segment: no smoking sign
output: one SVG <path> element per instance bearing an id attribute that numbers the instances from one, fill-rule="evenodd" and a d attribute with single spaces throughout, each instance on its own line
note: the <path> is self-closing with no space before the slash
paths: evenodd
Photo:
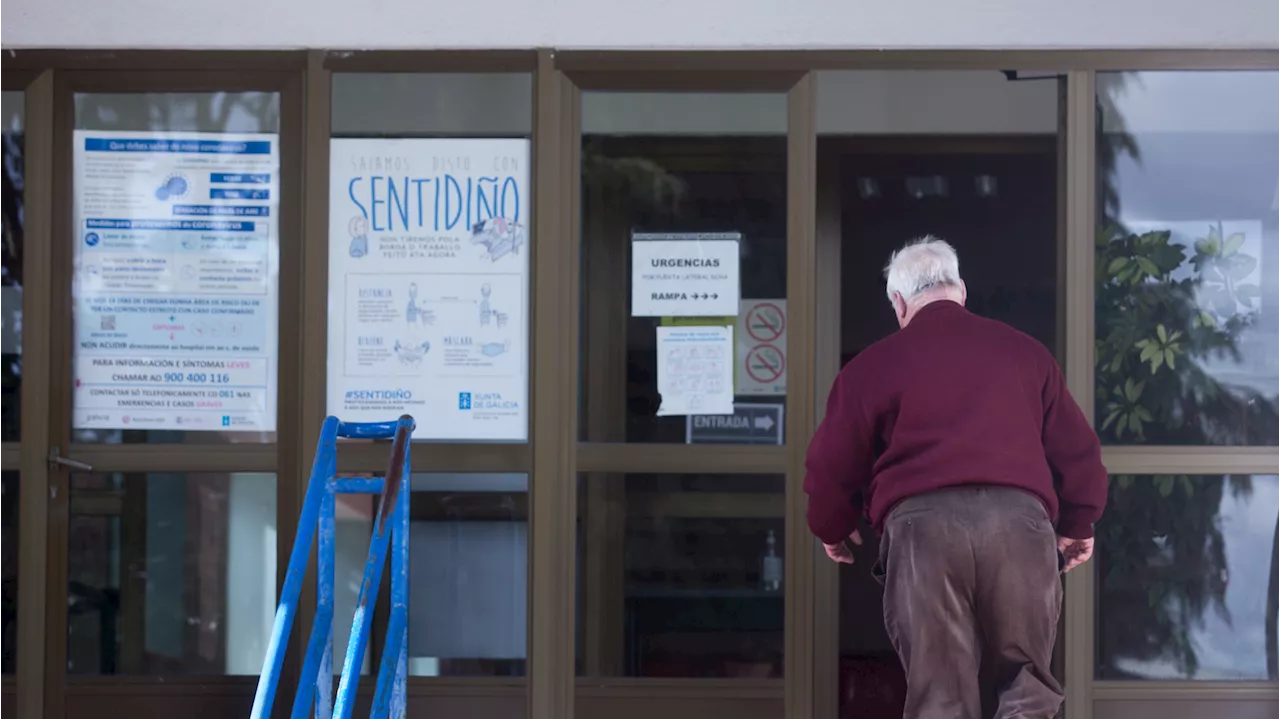
<path id="1" fill-rule="evenodd" d="M 786 328 L 786 321 L 785 312 L 777 305 L 771 302 L 760 302 L 753 306 L 746 315 L 746 333 L 758 343 L 773 343 L 783 336 Z M 746 301 L 745 304 L 759 301 Z"/>
<path id="2" fill-rule="evenodd" d="M 753 381 L 763 384 L 772 384 L 783 378 L 785 371 L 785 357 L 783 352 L 773 345 L 757 345 L 747 352 L 745 371 Z"/>
<path id="3" fill-rule="evenodd" d="M 737 343 L 735 381 L 737 395 L 786 395 L 786 339 L 787 321 L 785 300 L 752 299 L 741 301 L 735 333 Z"/>

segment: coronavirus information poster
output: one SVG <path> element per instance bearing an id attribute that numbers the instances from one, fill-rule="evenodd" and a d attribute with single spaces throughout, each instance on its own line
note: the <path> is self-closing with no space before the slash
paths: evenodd
<path id="1" fill-rule="evenodd" d="M 521 139 L 333 139 L 331 143 L 328 346 L 328 412 L 348 421 L 387 421 L 408 413 L 416 419 L 415 439 L 521 441 L 527 439 L 527 363 L 528 229 L 530 225 L 529 142 Z"/>
<path id="2" fill-rule="evenodd" d="M 171 133 L 76 131 L 74 135 L 74 427 L 89 429 L 150 429 L 271 432 L 276 425 L 279 152 L 276 134 Z"/>

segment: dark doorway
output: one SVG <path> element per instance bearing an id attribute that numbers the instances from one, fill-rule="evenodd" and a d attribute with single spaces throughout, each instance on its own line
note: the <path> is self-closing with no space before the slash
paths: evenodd
<path id="1" fill-rule="evenodd" d="M 884 291 L 882 271 L 891 253 L 907 241 L 930 233 L 951 243 L 957 250 L 969 294 L 968 309 L 1024 331 L 1054 351 L 1058 350 L 1058 242 L 1057 139 L 1053 136 L 898 136 L 894 137 L 823 138 L 818 146 L 821 161 L 839 162 L 838 173 L 819 173 L 820 177 L 838 177 L 841 248 L 841 364 L 897 328 Z M 883 625 L 882 589 L 869 573 L 879 551 L 873 531 L 863 527 L 865 542 L 854 565 L 840 568 L 840 716 L 876 719 L 902 716 L 905 678 Z"/>

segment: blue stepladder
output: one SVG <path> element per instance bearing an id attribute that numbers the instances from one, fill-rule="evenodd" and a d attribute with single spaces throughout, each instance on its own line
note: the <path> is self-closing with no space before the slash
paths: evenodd
<path id="1" fill-rule="evenodd" d="M 406 414 L 392 423 L 347 423 L 330 416 L 324 420 L 274 622 L 253 705 L 251 719 L 270 719 L 314 537 L 318 534 L 316 611 L 291 712 L 291 719 L 305 719 L 313 705 L 315 719 L 350 719 L 384 566 L 390 551 L 392 568 L 390 617 L 378 671 L 370 719 L 405 719 L 408 640 L 409 556 L 410 439 L 416 423 Z M 335 515 L 337 494 L 380 494 L 380 500 L 336 695 L 333 691 L 333 635 L 335 568 Z M 337 439 L 392 439 L 388 470 L 383 478 L 340 478 L 336 476 Z"/>

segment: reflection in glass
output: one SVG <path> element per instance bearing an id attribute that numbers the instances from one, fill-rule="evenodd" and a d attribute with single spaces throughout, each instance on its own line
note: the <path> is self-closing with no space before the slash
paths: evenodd
<path id="1" fill-rule="evenodd" d="M 17 441 L 20 437 L 20 392 L 21 382 L 24 220 L 23 215 L 24 181 L 24 92 L 4 92 L 0 106 L 0 128 L 3 153 L 3 268 L 0 272 L 0 353 L 0 396 L 2 403 L 2 416 L 0 420 L 0 434 L 3 441 Z"/>
<path id="2" fill-rule="evenodd" d="M 67 672 L 74 674 L 259 674 L 277 604 L 276 476 L 269 474 L 149 474 L 76 475 L 72 476 L 68 541 Z"/>
<path id="3" fill-rule="evenodd" d="M 781 477 L 753 475 L 640 475 L 584 474 L 579 485 L 578 548 L 578 675 L 590 676 L 766 678 L 782 676 L 785 584 L 784 547 L 784 483 Z"/>
<path id="4" fill-rule="evenodd" d="M 335 496 L 334 587 L 333 652 L 333 672 L 336 676 L 342 672 L 342 660 L 345 656 L 352 629 L 352 620 L 356 607 L 370 544 L 377 499 L 374 495 L 354 494 L 339 494 Z M 370 646 L 366 651 L 361 670 L 361 674 L 369 674 L 375 654 L 371 651 L 373 642 L 381 641 L 382 633 L 375 632 L 370 635 Z"/>
<path id="5" fill-rule="evenodd" d="M 772 300 L 785 313 L 786 281 L 786 100 L 784 95 L 655 94 L 651 93 L 588 93 L 583 96 L 582 216 L 582 438 L 591 441 L 686 442 L 686 416 L 656 417 L 662 398 L 658 390 L 657 327 L 666 323 L 733 325 L 746 318 L 728 317 L 664 318 L 631 316 L 631 246 L 633 233 L 739 233 L 740 295 L 743 300 Z M 785 391 L 785 354 L 765 349 L 756 353 L 758 375 L 744 371 L 753 346 L 748 331 L 736 329 L 736 366 L 743 365 L 733 377 L 735 399 L 740 403 L 783 404 Z"/>
<path id="6" fill-rule="evenodd" d="M 19 500 L 20 484 L 18 472 L 6 471 L 0 474 L 0 504 L 2 508 L 2 567 L 3 605 L 2 618 L 2 660 L 0 664 L 0 674 L 14 674 L 16 666 L 16 660 L 19 548 Z"/>
<path id="7" fill-rule="evenodd" d="M 75 130 L 163 133 L 279 133 L 280 97 L 275 93 L 252 92 L 232 93 L 81 93 L 75 95 Z M 73 442 L 124 444 L 154 444 L 187 443 L 194 444 L 269 443 L 275 441 L 275 432 L 189 431 L 181 429 L 180 418 L 174 417 L 174 429 L 77 429 L 72 432 Z M 248 338 L 250 330 L 236 321 L 204 324 L 195 314 L 185 323 L 180 315 L 172 321 L 181 333 L 170 340 L 211 345 L 230 341 L 231 333 Z M 271 238 L 265 284 L 275 288 L 278 275 L 278 238 Z M 270 307 L 266 330 L 268 347 L 274 347 L 276 331 L 275 295 L 272 291 L 262 302 Z M 126 326 L 125 321 L 103 315 L 100 319 L 105 334 L 109 327 Z M 267 351 L 266 374 L 275 374 L 275 353 Z M 215 300 L 226 298 L 226 292 L 208 295 Z M 76 323 L 90 321 L 77 312 Z M 107 203 L 110 198 L 96 198 L 97 202 Z M 268 392 L 275 383 L 267 379 Z M 161 356 L 173 356 L 166 348 Z M 262 356 L 264 352 L 252 352 L 251 356 Z M 202 413 L 201 419 L 207 420 L 210 414 Z M 193 355 L 192 359 L 208 359 Z M 232 359 L 248 359 L 241 355 Z"/>
<path id="8" fill-rule="evenodd" d="M 1122 476 L 1113 477 L 1107 511 L 1097 529 L 1097 677 L 1103 679 L 1176 680 L 1275 680 L 1277 676 L 1277 508 L 1280 491 L 1276 476 Z"/>
<path id="9" fill-rule="evenodd" d="M 415 676 L 523 676 L 526 670 L 528 539 L 527 475 L 521 474 L 416 474 L 412 479 L 410 542 L 409 674 Z M 368 549 L 376 507 L 372 496 L 340 495 L 337 516 L 334 651 L 337 657 L 345 651 Z M 363 671 L 369 673 L 371 657 L 380 657 L 386 617 L 384 600 L 375 612 L 374 627 Z"/>
<path id="10" fill-rule="evenodd" d="M 1212 445 L 1276 445 L 1278 432 L 1277 405 L 1280 383 L 1276 354 L 1278 313 L 1277 239 L 1280 228 L 1277 201 L 1278 151 L 1277 74 L 1273 72 L 1099 73 L 1100 123 L 1097 150 L 1100 227 L 1095 258 L 1097 357 L 1095 418 L 1104 442 L 1123 444 Z"/>

